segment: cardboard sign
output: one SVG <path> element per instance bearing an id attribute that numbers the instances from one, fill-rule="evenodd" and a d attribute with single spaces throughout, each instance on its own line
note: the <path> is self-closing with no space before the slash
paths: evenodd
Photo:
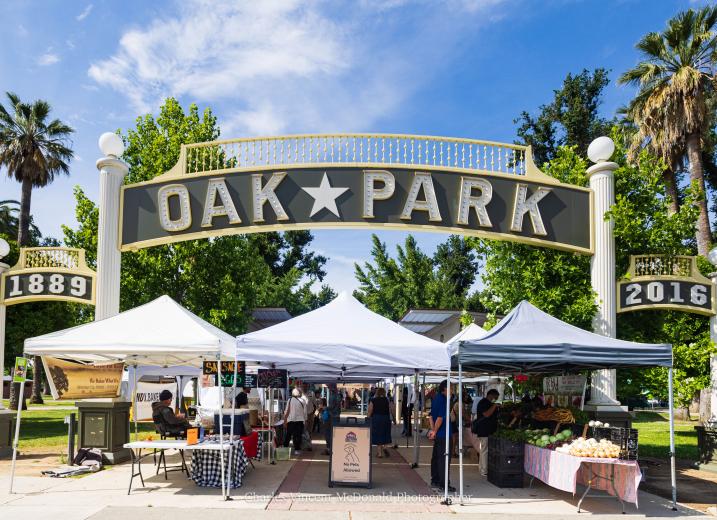
<path id="1" fill-rule="evenodd" d="M 287 388 L 287 370 L 283 369 L 258 369 L 258 380 L 257 384 L 259 388 Z"/>
<path id="2" fill-rule="evenodd" d="M 587 380 L 585 376 L 577 375 L 567 375 L 563 376 L 551 376 L 543 378 L 544 403 L 548 406 L 552 406 L 565 407 L 572 406 L 583 409 L 584 401 L 584 396 Z"/>
<path id="3" fill-rule="evenodd" d="M 28 359 L 23 357 L 16 357 L 14 370 L 13 375 L 13 382 L 18 383 L 26 382 L 28 362 Z"/>
<path id="4" fill-rule="evenodd" d="M 225 387 L 230 387 L 234 386 L 234 361 L 221 361 L 221 382 L 220 386 Z M 219 374 L 217 361 L 203 361 L 203 375 L 212 375 L 216 378 Z M 237 361 L 237 374 L 236 387 L 242 387 L 245 385 L 245 363 L 242 361 Z"/>
<path id="5" fill-rule="evenodd" d="M 332 443 L 331 448 L 329 486 L 336 484 L 371 487 L 371 442 L 370 425 L 334 425 L 332 431 Z"/>
<path id="6" fill-rule="evenodd" d="M 137 421 L 152 420 L 152 403 L 158 401 L 160 393 L 164 390 L 169 390 L 175 399 L 177 396 L 177 383 L 158 383 L 138 382 L 135 395 L 136 399 Z"/>
<path id="7" fill-rule="evenodd" d="M 47 356 L 43 356 L 42 358 L 53 398 L 59 400 L 117 397 L 120 393 L 120 388 L 124 367 L 124 363 L 117 363 L 101 365 L 89 365 L 67 361 Z"/>

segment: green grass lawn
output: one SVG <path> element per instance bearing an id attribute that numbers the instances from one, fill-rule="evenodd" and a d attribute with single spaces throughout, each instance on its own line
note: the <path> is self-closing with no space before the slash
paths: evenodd
<path id="1" fill-rule="evenodd" d="M 639 450 L 639 456 L 643 456 L 659 458 L 669 458 L 669 427 L 668 414 L 653 412 L 637 412 L 632 426 L 638 430 Z M 698 425 L 698 421 L 681 421 L 675 420 L 675 441 L 676 455 L 678 459 L 698 460 L 697 434 L 693 427 Z"/>
<path id="2" fill-rule="evenodd" d="M 34 451 L 41 451 L 64 453 L 68 440 L 68 426 L 64 421 L 66 416 L 73 412 L 77 415 L 76 409 L 70 410 L 33 410 L 33 406 L 29 404 L 29 409 L 22 412 L 21 418 L 20 439 L 19 446 L 20 450 L 27 449 Z M 152 434 L 156 435 L 153 423 L 138 423 L 139 439 L 145 439 Z M 69 405 L 69 401 L 53 402 L 58 405 Z M 134 440 L 134 426 L 131 424 L 132 440 Z"/>

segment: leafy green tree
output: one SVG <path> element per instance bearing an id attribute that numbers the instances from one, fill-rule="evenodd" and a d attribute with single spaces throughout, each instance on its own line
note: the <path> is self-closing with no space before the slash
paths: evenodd
<path id="1" fill-rule="evenodd" d="M 122 254 L 121 295 L 121 309 L 129 309 L 166 293 L 195 313 L 230 333 L 237 334 L 245 331 L 253 308 L 263 306 L 286 306 L 293 315 L 304 312 L 330 299 L 334 292 L 324 286 L 316 296 L 310 289 L 313 283 L 323 278 L 325 258 L 309 251 L 312 237 L 308 232 L 274 233 L 219 237 L 208 240 L 194 240 L 144 249 Z M 219 131 L 215 117 L 208 108 L 200 115 L 197 105 L 191 105 L 187 113 L 175 99 L 169 98 L 162 106 L 157 117 L 146 115 L 137 119 L 136 125 L 123 136 L 126 146 L 123 158 L 130 167 L 126 182 L 131 183 L 149 180 L 171 169 L 177 162 L 182 144 L 218 139 Z M 77 228 L 63 227 L 66 244 L 88 250 L 88 263 L 94 266 L 97 241 L 98 209 L 79 187 L 75 189 Z"/>
<path id="2" fill-rule="evenodd" d="M 482 267 L 482 276 L 485 287 L 481 295 L 481 301 L 491 315 L 506 314 L 522 300 L 526 299 L 546 312 L 578 327 L 590 329 L 596 310 L 594 295 L 590 282 L 590 258 L 586 256 L 511 242 L 496 241 L 470 238 L 469 242 L 475 247 Z M 564 182 L 579 185 L 586 185 L 585 171 L 588 164 L 576 153 L 575 148 L 562 147 L 557 150 L 556 157 L 547 164 L 546 173 Z"/>
<path id="3" fill-rule="evenodd" d="M 403 247 L 397 245 L 397 255 L 395 259 L 389 255 L 386 246 L 377 236 L 373 234 L 372 239 L 373 244 L 371 253 L 373 262 L 366 262 L 363 267 L 355 264 L 355 274 L 360 286 L 353 294 L 370 309 L 397 322 L 410 308 L 425 307 L 434 308 L 465 309 L 468 302 L 468 292 L 474 281 L 477 266 L 474 254 L 468 244 L 458 236 L 452 236 L 445 242 L 439 245 L 433 257 L 426 255 L 419 247 L 414 237 L 409 235 L 406 239 Z"/>
<path id="4" fill-rule="evenodd" d="M 31 220 L 30 208 L 33 188 L 45 187 L 53 181 L 55 176 L 60 173 L 69 174 L 69 162 L 73 156 L 72 150 L 67 146 L 73 129 L 58 119 L 47 122 L 51 109 L 49 103 L 40 99 L 31 104 L 23 103 L 17 95 L 11 92 L 6 92 L 12 113 L 0 103 L 0 165 L 5 167 L 9 176 L 21 183 L 21 197 L 17 241 L 20 247 L 28 246 L 31 242 L 30 232 Z M 40 357 L 35 357 L 35 374 L 33 378 L 31 403 L 43 403 L 41 393 L 42 368 Z"/>
<path id="5" fill-rule="evenodd" d="M 660 33 L 652 32 L 644 36 L 636 45 L 644 60 L 620 76 L 621 83 L 639 86 L 638 94 L 631 105 L 631 114 L 640 131 L 639 135 L 654 142 L 655 148 L 660 150 L 671 168 L 674 158 L 682 155 L 681 150 L 686 149 L 691 181 L 703 192 L 698 201 L 700 211 L 698 220 L 696 237 L 698 254 L 706 256 L 712 243 L 707 202 L 702 151 L 703 140 L 710 131 L 713 114 L 708 108 L 710 99 L 713 95 L 716 78 L 714 72 L 717 55 L 717 6 L 706 6 L 698 10 L 689 9 L 680 13 L 668 21 L 666 29 Z"/>
<path id="6" fill-rule="evenodd" d="M 607 69 L 599 68 L 593 71 L 583 70 L 579 75 L 568 74 L 565 79 L 561 88 L 554 91 L 553 102 L 540 106 L 537 117 L 532 116 L 528 111 L 523 111 L 514 122 L 520 124 L 516 132 L 523 144 L 532 145 L 535 163 L 541 165 L 556 157 L 561 146 L 577 146 L 578 153 L 584 156 L 591 141 L 607 132 L 611 123 L 598 115 L 602 92 L 609 82 Z"/>

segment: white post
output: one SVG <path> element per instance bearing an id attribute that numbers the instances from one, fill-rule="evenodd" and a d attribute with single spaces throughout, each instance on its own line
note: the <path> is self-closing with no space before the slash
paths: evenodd
<path id="1" fill-rule="evenodd" d="M 710 395 L 710 413 L 709 422 L 713 423 L 717 422 L 717 356 L 713 355 L 710 358 L 710 372 L 711 376 Z M 709 322 L 710 338 L 713 343 L 717 343 L 717 315 L 712 315 Z M 717 248 L 713 248 L 708 255 L 708 259 L 712 264 L 717 266 Z M 713 285 L 717 285 L 717 272 L 714 272 L 709 275 Z"/>
<path id="2" fill-rule="evenodd" d="M 4 409 L 2 399 L 4 396 L 4 362 L 5 340 L 6 316 L 6 306 L 0 302 L 0 410 Z M 9 250 L 9 245 L 2 239 L 0 239 L 0 260 L 6 255 L 5 250 Z M 0 261 L 0 277 L 10 266 Z M 10 387 L 12 384 L 11 380 Z"/>
<path id="3" fill-rule="evenodd" d="M 614 206 L 614 181 L 613 172 L 618 168 L 618 164 L 609 161 L 614 151 L 614 143 L 609 137 L 599 137 L 591 143 L 588 149 L 588 156 L 595 164 L 587 170 L 590 186 L 594 193 L 593 212 L 594 242 L 594 254 L 591 261 L 591 283 L 596 296 L 598 309 L 593 322 L 594 332 L 612 338 L 616 337 L 616 289 L 614 225 L 613 220 L 605 220 L 605 214 Z M 590 405 L 614 408 L 620 404 L 616 401 L 616 370 L 599 370 L 592 373 L 591 380 L 591 398 Z"/>
<path id="4" fill-rule="evenodd" d="M 459 408 L 458 413 L 458 423 L 459 445 L 458 449 L 459 457 L 459 485 L 460 491 L 459 502 L 462 506 L 464 502 L 463 495 L 463 419 L 463 404 L 462 397 L 463 399 L 462 374 L 462 364 L 459 362 L 458 369 L 458 393 L 457 391 Z"/>
<path id="5" fill-rule="evenodd" d="M 444 485 L 444 503 L 449 504 L 448 494 L 449 482 L 450 450 L 450 413 L 451 383 L 450 375 L 451 375 L 450 367 L 447 372 L 446 401 L 446 415 L 444 420 L 445 424 L 445 454 Z"/>
<path id="6" fill-rule="evenodd" d="M 673 369 L 671 365 L 668 370 L 668 382 L 669 418 L 670 444 L 671 481 L 672 499 L 672 510 L 677 511 L 676 502 L 677 504 L 676 489 L 676 464 L 675 441 L 674 418 L 673 376 Z"/>
<path id="7" fill-rule="evenodd" d="M 13 447 L 13 453 L 10 478 L 9 493 L 13 495 L 13 490 L 14 478 L 19 440 L 21 418 L 22 404 L 24 400 L 24 392 L 25 382 L 24 378 L 20 384 L 20 399 L 16 419 L 14 436 Z"/>
<path id="8" fill-rule="evenodd" d="M 97 265 L 97 281 L 95 319 L 100 320 L 119 314 L 120 289 L 121 255 L 119 248 L 120 188 L 129 169 L 128 165 L 119 159 L 124 150 L 124 144 L 118 135 L 108 132 L 101 136 L 99 142 L 100 149 L 105 156 L 97 161 L 96 165 L 100 173 L 100 186 Z"/>

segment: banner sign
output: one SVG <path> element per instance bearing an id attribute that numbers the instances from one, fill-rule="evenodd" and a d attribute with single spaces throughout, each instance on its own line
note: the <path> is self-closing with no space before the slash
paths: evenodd
<path id="1" fill-rule="evenodd" d="M 287 374 L 287 370 L 283 369 L 258 369 L 257 386 L 260 388 L 286 388 L 288 383 Z"/>
<path id="2" fill-rule="evenodd" d="M 13 373 L 13 383 L 21 383 L 26 381 L 27 377 L 28 359 L 23 357 L 15 357 L 15 367 Z"/>
<path id="3" fill-rule="evenodd" d="M 117 363 L 101 365 L 90 365 L 67 361 L 43 355 L 42 359 L 53 398 L 57 400 L 63 400 L 116 397 L 120 395 L 120 388 L 124 367 L 124 363 Z"/>
<path id="4" fill-rule="evenodd" d="M 234 386 L 234 361 L 221 361 L 221 387 L 230 387 Z M 219 374 L 217 361 L 203 361 L 203 374 L 213 376 L 216 383 L 216 378 Z M 237 370 L 237 376 L 236 387 L 242 387 L 245 385 L 245 363 L 242 361 L 238 361 Z"/>
<path id="5" fill-rule="evenodd" d="M 0 280 L 0 304 L 9 305 L 34 301 L 66 301 L 89 304 L 95 304 L 95 273 L 86 266 L 84 250 L 69 248 L 41 248 L 22 248 L 19 263 L 3 274 Z"/>
<path id="6" fill-rule="evenodd" d="M 371 444 L 370 425 L 334 425 L 332 429 L 332 440 L 330 458 L 329 488 L 335 484 L 371 487 L 372 480 L 371 461 Z"/>
<path id="7" fill-rule="evenodd" d="M 586 376 L 578 375 L 566 375 L 562 376 L 548 376 L 543 378 L 543 391 L 545 404 L 549 406 L 566 407 L 571 406 L 579 408 L 583 408 L 583 404 L 587 380 Z"/>
<path id="8" fill-rule="evenodd" d="M 592 193 L 589 189 L 560 183 L 544 174 L 523 175 L 486 173 L 438 167 L 384 167 L 377 169 L 330 164 L 325 167 L 250 168 L 240 171 L 221 170 L 215 174 L 165 175 L 148 182 L 123 186 L 121 205 L 121 250 L 126 251 L 161 244 L 220 235 L 299 229 L 334 228 L 363 228 L 435 231 L 522 242 L 588 254 L 592 254 Z"/>
<path id="9" fill-rule="evenodd" d="M 172 394 L 174 399 L 176 399 L 178 390 L 176 383 L 152 383 L 139 381 L 137 384 L 136 391 L 136 400 L 137 420 L 152 420 L 152 403 L 159 401 L 159 395 L 164 390 L 169 390 Z"/>
<path id="10" fill-rule="evenodd" d="M 631 256 L 630 270 L 623 280 L 618 281 L 617 292 L 618 301 L 617 312 L 624 312 L 651 309 L 666 309 L 683 311 L 706 315 L 717 314 L 714 284 L 699 272 L 695 257 L 680 256 L 668 257 L 657 255 L 642 255 L 640 256 Z"/>

